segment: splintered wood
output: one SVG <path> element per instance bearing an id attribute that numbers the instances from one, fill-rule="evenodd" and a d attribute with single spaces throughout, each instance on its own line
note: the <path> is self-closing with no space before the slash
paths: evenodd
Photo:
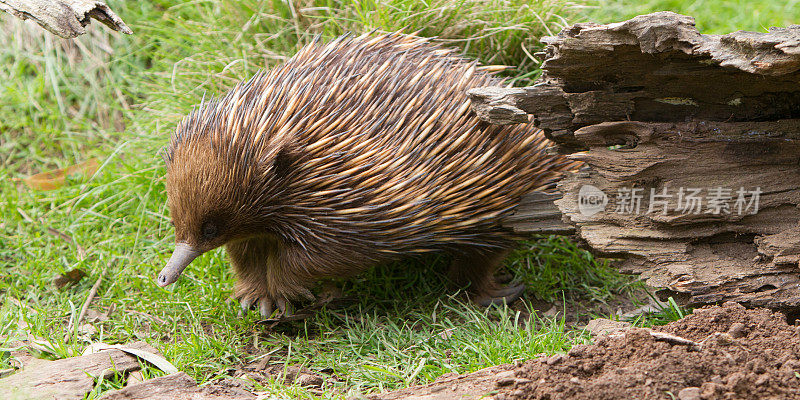
<path id="1" fill-rule="evenodd" d="M 566 221 L 595 252 L 621 259 L 618 265 L 625 272 L 641 274 L 650 285 L 682 294 L 690 303 L 709 303 L 730 300 L 757 306 L 799 310 L 800 302 L 800 206 L 800 26 L 773 28 L 767 33 L 737 32 L 725 35 L 703 35 L 696 30 L 693 18 L 664 11 L 609 25 L 577 24 L 562 31 L 557 37 L 546 37 L 542 81 L 528 88 L 482 88 L 470 90 L 474 110 L 486 121 L 494 123 L 518 123 L 533 114 L 535 123 L 571 157 L 585 162 L 587 167 L 559 182 L 562 198 L 554 202 Z M 543 232 L 535 218 L 552 212 L 540 202 L 524 201 L 507 225 L 521 231 Z"/>
<path id="2" fill-rule="evenodd" d="M 0 0 L 0 9 L 24 20 L 31 19 L 52 33 L 64 38 L 73 38 L 86 33 L 85 28 L 93 18 L 114 30 L 127 34 L 132 34 L 132 32 L 122 19 L 107 6 L 104 1 L 94 0 Z"/>

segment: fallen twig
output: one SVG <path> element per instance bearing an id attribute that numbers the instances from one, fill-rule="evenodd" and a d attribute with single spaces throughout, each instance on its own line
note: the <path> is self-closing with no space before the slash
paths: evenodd
<path id="1" fill-rule="evenodd" d="M 90 304 L 95 297 L 106 271 L 111 264 L 110 261 L 105 268 L 101 271 L 100 275 L 95 283 L 92 287 L 84 303 L 83 304 L 78 316 L 73 324 L 68 327 L 68 335 L 72 334 L 77 326 L 79 326 L 85 317 L 88 310 Z"/>
<path id="2" fill-rule="evenodd" d="M 691 347 L 695 347 L 699 348 L 700 344 L 694 341 L 667 333 L 649 330 L 648 330 L 651 336 L 653 336 L 656 340 L 660 341 L 664 341 L 673 344 L 686 345 Z"/>
<path id="3" fill-rule="evenodd" d="M 653 330 L 649 328 L 639 328 L 645 330 L 649 334 L 657 341 L 663 341 L 675 345 L 685 345 L 695 349 L 700 349 L 701 345 L 700 343 L 685 338 L 670 334 Z M 628 328 L 621 331 L 607 335 L 612 338 L 620 338 L 625 336 L 632 328 Z"/>

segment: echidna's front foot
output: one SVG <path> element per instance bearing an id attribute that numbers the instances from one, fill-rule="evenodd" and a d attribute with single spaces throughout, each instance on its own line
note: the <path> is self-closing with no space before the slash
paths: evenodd
<path id="1" fill-rule="evenodd" d="M 483 307 L 498 306 L 505 304 L 509 304 L 520 298 L 525 288 L 524 284 L 510 284 L 506 286 L 502 286 L 492 285 L 490 288 L 483 290 L 477 294 L 474 300 L 476 304 Z"/>
<path id="2" fill-rule="evenodd" d="M 255 298 L 253 297 L 247 297 L 240 299 L 241 310 L 240 311 L 240 316 L 242 316 L 249 310 L 255 306 L 259 311 L 261 317 L 268 318 L 272 315 L 276 305 L 281 316 L 291 316 L 294 311 L 294 307 L 290 301 L 281 297 L 273 299 L 268 296 Z"/>
<path id="3" fill-rule="evenodd" d="M 239 280 L 237 287 L 235 297 L 239 299 L 241 307 L 240 316 L 242 316 L 253 307 L 257 307 L 262 318 L 267 318 L 271 317 L 276 306 L 281 316 L 291 316 L 294 311 L 293 304 L 288 299 L 281 295 L 275 294 L 270 294 L 265 288 L 258 285 L 247 284 Z"/>

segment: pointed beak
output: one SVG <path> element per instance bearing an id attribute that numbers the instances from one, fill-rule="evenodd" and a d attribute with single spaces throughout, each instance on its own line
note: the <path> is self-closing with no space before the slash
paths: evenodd
<path id="1" fill-rule="evenodd" d="M 178 243 L 170 259 L 160 273 L 157 279 L 157 283 L 160 287 L 164 287 L 175 282 L 186 267 L 197 257 L 202 253 L 185 243 Z"/>

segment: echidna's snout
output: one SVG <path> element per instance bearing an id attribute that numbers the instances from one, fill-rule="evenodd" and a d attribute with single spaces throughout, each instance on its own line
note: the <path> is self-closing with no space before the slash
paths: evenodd
<path id="1" fill-rule="evenodd" d="M 185 268 L 197 257 L 202 253 L 186 243 L 178 243 L 172 255 L 166 265 L 161 271 L 157 279 L 157 283 L 160 287 L 164 287 L 175 282 L 179 277 Z"/>

